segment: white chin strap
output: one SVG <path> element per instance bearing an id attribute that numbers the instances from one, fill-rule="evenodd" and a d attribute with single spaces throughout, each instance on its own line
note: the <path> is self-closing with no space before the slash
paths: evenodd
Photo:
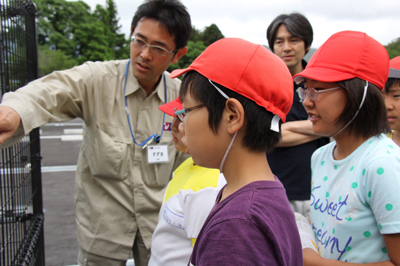
<path id="1" fill-rule="evenodd" d="M 237 134 L 237 132 L 236 132 L 233 137 L 229 145 L 221 162 L 220 167 L 220 173 L 222 173 L 222 171 L 225 161 L 232 146 Z M 229 99 L 229 96 L 228 96 L 219 88 L 209 79 L 208 79 L 209 81 L 216 89 L 224 98 Z"/>
<path id="2" fill-rule="evenodd" d="M 237 134 L 237 132 L 236 132 L 233 137 L 229 145 L 221 162 L 220 167 L 220 173 L 222 173 L 223 168 L 225 161 L 232 146 Z M 270 129 L 276 132 L 279 132 L 279 125 L 280 117 L 276 115 L 274 115 L 273 120 L 272 118 Z M 209 79 L 208 79 L 209 81 L 215 88 L 224 98 L 229 99 L 229 97 Z"/>
<path id="3" fill-rule="evenodd" d="M 228 147 L 222 160 L 220 166 L 220 173 L 222 173 L 223 167 L 226 159 L 230 150 L 233 145 L 233 143 L 235 139 L 238 132 L 236 132 L 233 137 L 231 141 L 229 146 Z"/>
<path id="4" fill-rule="evenodd" d="M 365 84 L 364 90 L 363 97 L 359 107 L 355 114 L 349 122 L 337 132 L 331 136 L 329 137 L 333 137 L 335 136 L 341 132 L 350 125 L 351 122 L 355 119 L 359 112 L 361 108 L 362 107 L 365 100 L 368 88 L 368 84 L 369 84 L 367 80 L 366 82 L 366 86 Z"/>
<path id="5" fill-rule="evenodd" d="M 270 129 L 271 130 L 276 132 L 280 132 L 279 127 L 279 122 L 281 118 L 277 115 L 274 115 L 274 116 L 271 122 Z M 209 81 L 217 90 L 224 98 L 229 99 L 229 96 L 228 96 L 219 88 L 209 79 L 208 79 Z"/>
<path id="6" fill-rule="evenodd" d="M 271 130 L 276 132 L 280 132 L 279 127 L 279 122 L 281 118 L 278 115 L 274 115 L 274 116 L 271 122 L 270 129 Z"/>

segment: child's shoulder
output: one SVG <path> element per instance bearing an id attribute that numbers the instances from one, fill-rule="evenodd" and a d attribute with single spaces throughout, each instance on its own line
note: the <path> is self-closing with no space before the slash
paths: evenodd
<path id="1" fill-rule="evenodd" d="M 285 190 L 282 184 L 279 180 L 275 181 L 257 181 L 253 182 L 246 186 L 241 189 L 237 195 L 235 200 L 231 204 L 237 207 L 247 211 L 246 216 L 258 219 L 275 212 L 276 216 L 277 215 L 288 212 L 292 213 L 289 204 L 282 204 L 287 202 L 287 198 Z"/>
<path id="2" fill-rule="evenodd" d="M 388 138 L 386 135 L 382 134 L 378 136 L 376 136 L 366 141 L 365 145 L 367 146 L 366 149 L 366 159 L 369 161 L 378 160 L 376 159 L 387 160 L 400 160 L 400 147 L 394 143 L 392 139 Z"/>
<path id="3" fill-rule="evenodd" d="M 219 188 L 226 184 L 224 176 L 220 174 L 218 169 L 214 169 L 206 168 L 195 165 L 191 157 L 190 157 L 181 164 L 174 172 L 174 176 L 171 182 L 181 184 L 178 186 L 182 189 L 190 189 L 195 192 L 204 188 L 211 187 Z"/>
<path id="4" fill-rule="evenodd" d="M 327 156 L 332 153 L 333 150 L 336 145 L 336 142 L 334 141 L 331 142 L 322 146 L 315 150 L 312 156 L 312 158 L 319 157 Z"/>

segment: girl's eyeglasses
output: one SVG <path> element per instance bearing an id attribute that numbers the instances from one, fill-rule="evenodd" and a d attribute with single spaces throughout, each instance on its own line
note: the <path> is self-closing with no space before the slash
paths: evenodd
<path id="1" fill-rule="evenodd" d="M 310 99 L 310 100 L 315 101 L 318 99 L 318 94 L 324 92 L 332 91 L 338 89 L 342 88 L 341 87 L 337 87 L 325 89 L 315 88 L 308 88 L 304 89 L 300 87 L 296 90 L 296 91 L 298 95 L 301 102 L 302 102 L 306 99 L 307 95 Z"/>

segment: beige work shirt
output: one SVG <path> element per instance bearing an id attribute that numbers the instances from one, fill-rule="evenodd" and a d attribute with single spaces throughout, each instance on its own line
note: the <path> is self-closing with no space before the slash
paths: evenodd
<path id="1" fill-rule="evenodd" d="M 79 246 L 88 252 L 115 259 L 128 259 L 138 228 L 143 236 L 146 247 L 150 248 L 152 234 L 156 226 L 164 190 L 175 168 L 189 156 L 176 150 L 173 143 L 171 132 L 164 130 L 160 143 L 168 144 L 169 163 L 147 164 L 147 150 L 134 144 L 130 131 L 125 109 L 124 86 L 127 60 L 103 62 L 89 62 L 69 70 L 59 71 L 32 82 L 15 92 L 4 94 L 2 104 L 11 107 L 18 112 L 21 117 L 23 127 L 14 135 L 9 144 L 16 141 L 33 129 L 49 122 L 67 121 L 77 117 L 82 118 L 84 122 L 84 137 L 77 164 L 75 196 L 75 213 Z M 164 90 L 164 76 L 154 92 L 147 97 L 145 91 L 140 87 L 129 66 L 125 97 L 126 96 L 132 130 L 137 143 L 141 143 L 151 135 L 161 133 L 163 127 L 168 128 L 173 118 L 165 114 L 165 120 L 163 124 L 163 113 L 157 108 L 166 102 Z M 168 101 L 174 100 L 178 95 L 180 83 L 179 79 L 171 79 L 169 73 L 165 72 Z"/>

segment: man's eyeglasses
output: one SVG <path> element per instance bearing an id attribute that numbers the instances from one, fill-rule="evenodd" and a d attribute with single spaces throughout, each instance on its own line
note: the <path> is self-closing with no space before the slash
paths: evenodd
<path id="1" fill-rule="evenodd" d="M 131 38 L 131 42 L 137 47 L 143 50 L 144 49 L 148 46 L 153 54 L 160 56 L 166 56 L 166 55 L 175 53 L 179 50 L 177 49 L 170 51 L 163 47 L 155 45 L 151 45 L 147 43 L 142 39 L 141 38 L 136 36 L 132 36 Z"/>
<path id="2" fill-rule="evenodd" d="M 310 99 L 310 100 L 315 101 L 318 99 L 318 93 L 326 92 L 336 90 L 342 88 L 340 87 L 336 87 L 327 89 L 315 88 L 308 88 L 304 89 L 300 87 L 296 90 L 296 91 L 298 95 L 301 102 L 302 102 L 306 99 L 307 95 Z"/>
<path id="3" fill-rule="evenodd" d="M 174 110 L 174 113 L 177 118 L 178 118 L 180 122 L 183 122 L 184 118 L 188 112 L 205 106 L 205 104 L 202 104 L 198 105 L 188 108 L 180 110 L 179 111 L 176 107 Z"/>

